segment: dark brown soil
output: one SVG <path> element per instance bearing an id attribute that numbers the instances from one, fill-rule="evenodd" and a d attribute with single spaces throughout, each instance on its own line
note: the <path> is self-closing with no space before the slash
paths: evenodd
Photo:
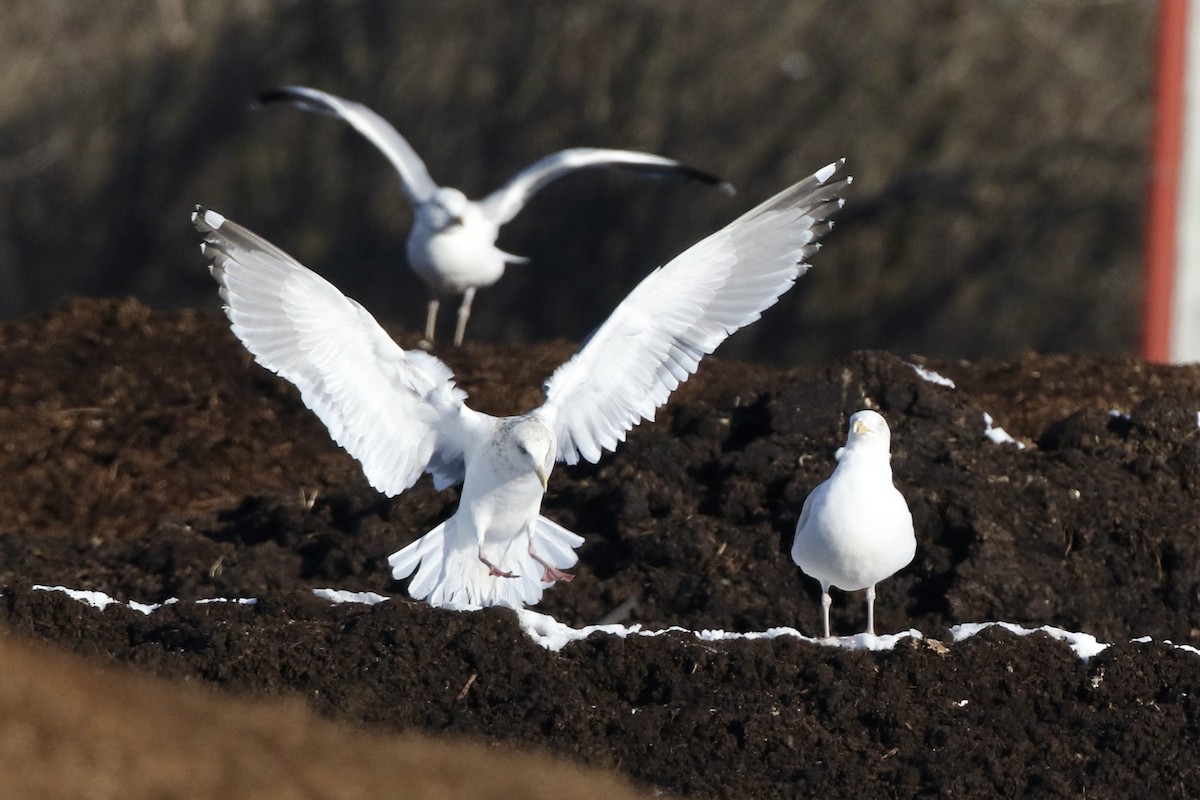
<path id="1" fill-rule="evenodd" d="M 816 587 L 786 556 L 804 496 L 830 472 L 848 414 L 867 405 L 882 410 L 893 428 L 895 476 L 913 511 L 919 543 L 914 563 L 880 587 L 876 625 L 885 632 L 915 627 L 932 639 L 880 653 L 838 650 L 790 639 L 703 642 L 686 633 L 621 639 L 600 634 L 551 654 L 530 641 L 506 609 L 460 614 L 412 603 L 387 574 L 385 556 L 446 517 L 457 499 L 423 482 L 396 500 L 378 496 L 287 386 L 252 363 L 216 313 L 156 314 L 133 302 L 77 301 L 52 314 L 0 328 L 0 616 L 11 632 L 146 673 L 204 682 L 241 695 L 298 697 L 323 715 L 373 731 L 453 733 L 540 749 L 589 765 L 614 768 L 644 787 L 698 797 L 1128 797 L 1150 788 L 1165 796 L 1200 796 L 1200 655 L 1161 643 L 1200 645 L 1200 368 L 1031 355 L 1012 363 L 925 363 L 958 385 L 954 390 L 920 378 L 907 358 L 873 351 L 785 371 L 710 359 L 659 415 L 598 465 L 555 470 L 544 507 L 548 515 L 586 538 L 574 582 L 552 589 L 537 609 L 573 626 L 598 622 L 620 608 L 627 623 L 750 631 L 788 624 L 812 635 L 820 623 Z M 482 411 L 523 411 L 540 401 L 540 383 L 574 348 L 561 342 L 506 348 L 476 344 L 441 352 Z M 1085 631 L 1115 645 L 1087 661 L 1043 634 L 1023 638 L 995 629 L 954 644 L 948 626 L 991 619 Z M 60 584 L 141 602 L 182 601 L 147 616 L 116 605 L 102 612 L 33 584 Z M 373 606 L 331 606 L 310 593 L 320 587 L 379 592 L 393 600 Z M 833 623 L 841 634 L 864 625 L 862 596 L 837 595 Z M 998 444 L 983 436 L 985 411 L 1028 447 Z M 259 598 L 255 606 L 188 602 L 213 596 Z"/>

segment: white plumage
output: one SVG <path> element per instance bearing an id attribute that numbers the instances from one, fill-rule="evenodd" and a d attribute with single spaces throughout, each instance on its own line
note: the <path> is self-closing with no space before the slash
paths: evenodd
<path id="1" fill-rule="evenodd" d="M 525 258 L 506 253 L 495 246 L 500 227 L 513 219 L 536 192 L 571 171 L 594 167 L 618 168 L 657 177 L 672 176 L 713 184 L 732 194 L 732 187 L 715 176 L 668 158 L 634 151 L 588 148 L 565 149 L 531 164 L 497 190 L 480 201 L 470 201 L 460 190 L 436 185 L 422 160 L 393 126 L 366 106 L 309 87 L 287 86 L 265 92 L 258 98 L 261 103 L 285 101 L 304 109 L 342 119 L 376 146 L 390 161 L 401 179 L 402 187 L 415 215 L 406 248 L 410 266 L 432 290 L 424 338 L 432 342 L 441 297 L 462 295 L 453 344 L 461 345 L 476 289 L 493 285 L 502 275 L 507 264 L 526 262 Z"/>
<path id="2" fill-rule="evenodd" d="M 874 635 L 874 611 L 875 585 L 910 563 L 915 553 L 915 538 L 911 514 L 901 493 L 894 487 L 890 462 L 890 431 L 885 419 L 875 411 L 863 410 L 851 416 L 846 445 L 836 453 L 837 465 L 831 477 L 816 487 L 805 501 L 797 525 L 791 559 L 808 575 L 821 583 L 824 638 L 829 638 L 830 585 L 846 591 L 867 590 L 867 633 Z"/>
<path id="3" fill-rule="evenodd" d="M 546 383 L 544 405 L 524 415 L 498 418 L 469 409 L 447 366 L 428 353 L 402 350 L 360 305 L 270 243 L 212 211 L 198 209 L 193 216 L 236 335 L 261 364 L 298 386 L 303 402 L 325 423 L 335 441 L 359 461 L 371 485 L 388 495 L 397 495 L 428 471 L 438 489 L 462 482 L 459 505 L 453 517 L 388 558 L 396 580 L 416 573 L 408 588 L 412 597 L 450 608 L 532 605 L 575 561 L 581 538 L 540 515 L 540 505 L 554 461 L 598 460 L 604 450 L 613 450 L 633 426 L 649 418 L 707 354 L 734 331 L 758 318 L 805 271 L 849 178 L 830 183 L 839 164 L 833 164 L 764 203 L 644 278 L 575 356 L 558 368 Z"/>

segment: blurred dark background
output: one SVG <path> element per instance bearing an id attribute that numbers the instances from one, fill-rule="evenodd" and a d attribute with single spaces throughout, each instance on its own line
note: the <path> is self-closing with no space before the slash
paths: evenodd
<path id="1" fill-rule="evenodd" d="M 426 160 L 435 180 L 481 197 L 535 158 L 570 145 L 631 148 L 672 156 L 723 175 L 740 190 L 733 199 L 703 187 L 594 172 L 570 176 L 544 191 L 500 236 L 503 249 L 532 258 L 477 297 L 469 337 L 500 342 L 586 335 L 646 272 L 781 188 L 842 155 L 856 180 L 840 222 L 812 270 L 763 320 L 732 339 L 722 353 L 788 365 L 866 347 L 947 357 L 1005 356 L 1029 350 L 1130 356 L 1136 348 L 1142 226 L 1147 183 L 1155 4 L 1147 0 L 998 0 L 769 2 L 708 0 L 318 2 L 314 0 L 9 0 L 0 16 L 0 316 L 11 317 L 51 307 L 70 295 L 135 295 L 159 308 L 219 306 L 187 216 L 200 201 L 274 241 L 388 321 L 421 328 L 426 289 L 405 266 L 403 243 L 412 218 L 388 163 L 347 125 L 282 107 L 250 110 L 256 92 L 284 82 L 310 85 L 365 103 L 393 122 Z"/>

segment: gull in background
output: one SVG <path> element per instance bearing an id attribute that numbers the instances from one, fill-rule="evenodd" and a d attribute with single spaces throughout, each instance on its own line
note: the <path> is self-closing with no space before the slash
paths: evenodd
<path id="1" fill-rule="evenodd" d="M 851 416 L 846 444 L 836 452 L 837 465 L 831 477 L 816 487 L 805 501 L 797 525 L 791 556 L 802 572 L 820 581 L 824 639 L 830 638 L 829 610 L 831 605 L 830 585 L 848 592 L 866 589 L 868 634 L 874 636 L 874 613 L 875 585 L 909 564 L 915 555 L 915 539 L 912 518 L 904 497 L 894 486 L 890 461 L 890 429 L 884 417 L 873 410 L 862 410 Z"/>
<path id="2" fill-rule="evenodd" d="M 582 538 L 539 514 L 553 463 L 596 462 L 605 450 L 613 451 L 635 424 L 653 418 L 656 410 L 728 335 L 756 320 L 806 271 L 850 178 L 831 182 L 840 161 L 789 188 L 693 246 L 645 278 L 544 386 L 545 403 L 527 414 L 498 418 L 469 408 L 447 365 L 426 352 L 402 350 L 360 304 L 265 240 L 212 211 L 199 208 L 193 215 L 234 332 L 260 364 L 298 386 L 303 402 L 325 423 L 333 439 L 359 461 L 371 485 L 388 496 L 399 495 L 427 471 L 438 490 L 462 482 L 459 506 L 449 519 L 388 558 L 395 580 L 417 573 L 407 588 L 412 598 L 459 610 L 498 604 L 518 608 L 538 602 L 547 587 L 570 578 L 563 570 L 575 564 Z"/>
<path id="3" fill-rule="evenodd" d="M 528 259 L 510 254 L 495 247 L 500 227 L 513 219 L 536 192 L 558 178 L 576 170 L 594 167 L 616 168 L 657 177 L 676 177 L 715 185 L 730 195 L 733 186 L 712 175 L 668 158 L 639 152 L 609 149 L 575 148 L 557 152 L 529 165 L 499 189 L 479 201 L 471 201 L 458 189 L 438 186 L 430 176 L 425 164 L 393 126 L 366 106 L 312 88 L 286 85 L 260 94 L 258 103 L 289 102 L 305 110 L 342 119 L 382 151 L 396 170 L 414 214 L 414 223 L 406 244 L 409 265 L 431 289 L 424 338 L 432 344 L 441 297 L 462 295 L 453 344 L 461 346 L 476 290 L 493 284 L 502 276 L 507 263 L 525 263 Z"/>

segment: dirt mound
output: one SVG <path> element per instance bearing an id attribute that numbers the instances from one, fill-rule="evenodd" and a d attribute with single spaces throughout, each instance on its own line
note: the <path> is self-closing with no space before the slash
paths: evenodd
<path id="1" fill-rule="evenodd" d="M 1189 745 L 1200 732 L 1196 655 L 1161 642 L 1200 644 L 1200 583 L 1196 521 L 1200 516 L 1200 369 L 1033 355 L 1005 364 L 927 363 L 878 352 L 854 353 L 825 366 L 778 370 L 712 359 L 657 417 L 598 465 L 555 470 L 545 513 L 586 538 L 575 582 L 552 589 L 537 609 L 573 626 L 614 618 L 648 627 L 755 631 L 788 624 L 812 635 L 819 627 L 818 589 L 785 555 L 803 498 L 830 471 L 849 413 L 870 405 L 886 415 L 893 429 L 895 476 L 913 511 L 919 548 L 913 564 L 880 587 L 876 621 L 881 630 L 919 629 L 935 641 L 906 641 L 888 653 L 841 651 L 794 640 L 702 641 L 687 633 L 622 639 L 597 635 L 553 654 L 530 641 L 507 610 L 455 615 L 412 603 L 388 577 L 384 557 L 445 518 L 457 499 L 423 482 L 396 500 L 378 496 L 286 385 L 253 364 L 216 314 L 155 314 L 134 303 L 80 301 L 47 316 L 0 328 L 0 585 L 0 614 L 11 630 L 103 659 L 248 694 L 298 696 L 322 714 L 379 730 L 452 732 L 542 748 L 590 765 L 614 768 L 647 786 L 703 797 L 985 795 L 1127 796 L 1149 785 L 1178 796 L 1200 793 L 1200 774 Z M 507 348 L 476 344 L 443 353 L 478 409 L 521 411 L 538 402 L 540 383 L 574 348 L 562 342 Z M 994 628 L 954 644 L 948 626 L 996 619 L 1085 631 L 1115 644 L 1086 662 L 1042 633 L 1024 639 Z M 97 610 L 33 584 L 59 584 L 146 603 L 181 600 L 147 615 L 121 606 Z M 333 606 L 311 594 L 324 586 L 392 596 L 376 606 Z M 842 634 L 861 629 L 862 596 L 835 595 L 833 625 Z M 985 412 L 1025 446 L 985 437 Z M 255 605 L 191 602 L 210 597 L 258 599 Z M 921 375 L 914 364 L 955 382 L 954 388 Z"/>

